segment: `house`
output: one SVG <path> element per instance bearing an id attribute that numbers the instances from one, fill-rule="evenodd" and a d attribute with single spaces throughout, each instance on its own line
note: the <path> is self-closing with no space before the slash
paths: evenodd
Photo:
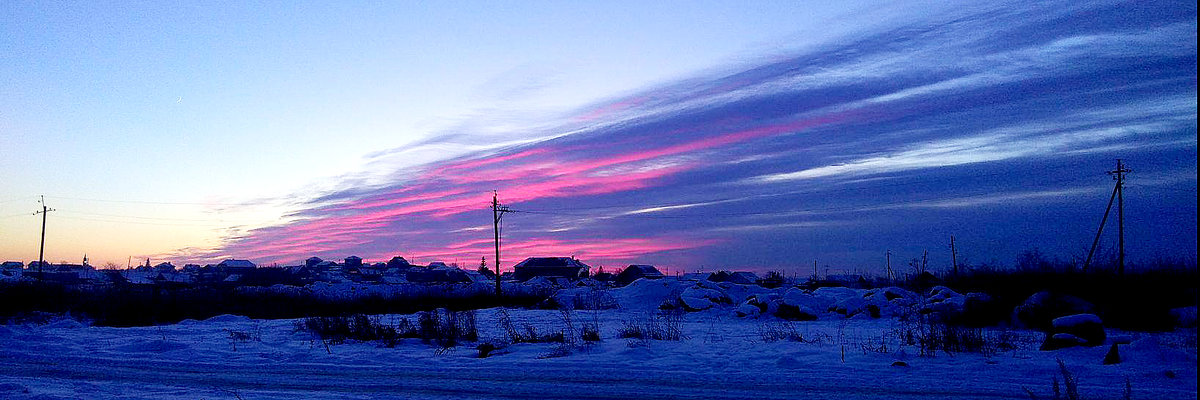
<path id="1" fill-rule="evenodd" d="M 514 266 L 514 276 L 517 281 L 525 281 L 534 277 L 578 279 L 583 278 L 588 276 L 589 266 L 571 257 L 530 257 L 519 263 Z"/>
<path id="2" fill-rule="evenodd" d="M 617 276 L 611 273 L 607 272 L 597 272 L 599 273 L 593 274 L 592 279 L 596 281 L 596 282 L 607 283 L 616 281 Z"/>
<path id="3" fill-rule="evenodd" d="M 649 265 L 629 265 L 617 275 L 616 282 L 621 285 L 626 285 L 640 278 L 651 279 L 659 279 L 665 276 L 656 267 Z"/>
<path id="4" fill-rule="evenodd" d="M 493 281 L 494 274 L 491 274 L 490 276 L 479 271 L 464 270 L 463 271 L 467 276 L 470 282 L 488 282 Z"/>
<path id="5" fill-rule="evenodd" d="M 321 258 L 313 256 L 305 260 L 305 264 L 303 264 L 307 267 L 312 267 L 322 262 L 323 261 Z"/>
<path id="6" fill-rule="evenodd" d="M 333 261 L 321 261 L 311 267 L 315 270 L 323 272 L 328 271 L 340 271 L 342 267 Z"/>
<path id="7" fill-rule="evenodd" d="M 467 283 L 472 282 L 472 278 L 467 272 L 457 268 L 448 267 L 443 263 L 436 262 L 430 264 L 430 267 L 421 267 L 409 268 L 406 272 L 405 277 L 408 282 L 421 283 Z"/>
<path id="8" fill-rule="evenodd" d="M 174 265 L 169 262 L 165 262 L 157 264 L 153 267 L 154 271 L 161 273 L 174 273 L 176 269 Z"/>
<path id="9" fill-rule="evenodd" d="M 363 263 L 361 258 L 357 256 L 352 255 L 344 259 L 344 267 L 348 269 L 356 269 L 362 267 Z"/>
<path id="10" fill-rule="evenodd" d="M 752 272 L 743 272 L 735 272 L 731 273 L 727 281 L 732 283 L 739 284 L 757 284 L 759 281 L 759 277 Z"/>
<path id="11" fill-rule="evenodd" d="M 22 278 L 25 272 L 19 269 L 7 268 L 0 268 L 0 281 L 9 280 L 18 280 Z"/>
<path id="12" fill-rule="evenodd" d="M 227 259 L 216 265 L 216 268 L 222 272 L 228 274 L 238 274 L 250 272 L 257 266 L 255 264 L 247 260 Z"/>
<path id="13" fill-rule="evenodd" d="M 405 269 L 412 267 L 412 265 L 404 258 L 400 256 L 395 256 L 386 263 L 388 269 L 394 268 Z"/>
<path id="14" fill-rule="evenodd" d="M 375 263 L 371 264 L 363 263 L 363 265 L 359 268 L 361 272 L 365 274 L 382 275 L 386 272 L 388 268 L 385 263 Z"/>
<path id="15" fill-rule="evenodd" d="M 708 281 L 715 282 L 724 282 L 729 280 L 732 274 L 728 271 L 718 271 L 710 274 L 707 278 Z"/>

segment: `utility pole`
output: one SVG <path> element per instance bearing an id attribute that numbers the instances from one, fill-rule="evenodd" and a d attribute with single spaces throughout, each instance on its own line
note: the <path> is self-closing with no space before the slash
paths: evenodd
<path id="1" fill-rule="evenodd" d="M 928 252 L 926 248 L 923 252 L 920 271 L 921 275 L 925 274 L 927 262 L 927 258 Z"/>
<path id="2" fill-rule="evenodd" d="M 892 270 L 890 266 L 890 256 L 891 254 L 890 249 L 885 252 L 886 258 L 886 275 L 889 282 L 893 281 L 893 275 Z"/>
<path id="3" fill-rule="evenodd" d="M 41 239 L 40 243 L 39 254 L 38 273 L 39 279 L 44 279 L 43 273 L 44 257 L 45 232 L 46 226 L 46 217 L 49 212 L 55 211 L 55 210 L 47 207 L 44 200 L 44 195 L 41 195 L 39 201 L 42 205 L 42 210 L 34 213 L 34 215 L 41 214 L 43 218 L 42 219 Z"/>
<path id="4" fill-rule="evenodd" d="M 1109 214 L 1114 202 L 1118 203 L 1119 235 L 1119 239 L 1118 274 L 1123 274 L 1124 266 L 1124 245 L 1123 222 L 1123 188 L 1124 174 L 1132 171 L 1126 168 L 1120 159 L 1117 159 L 1117 169 L 1106 172 L 1114 177 L 1112 178 L 1118 182 L 1115 185 L 1109 201 L 1099 226 L 1091 248 L 1083 266 L 1083 271 L 1086 272 L 1089 267 L 1095 251 L 1097 247 Z"/>
<path id="5" fill-rule="evenodd" d="M 500 267 L 501 263 L 500 252 L 501 235 L 500 226 L 503 214 L 511 211 L 508 207 L 502 206 L 498 201 L 498 194 L 494 191 L 492 206 L 493 216 L 494 237 L 495 249 L 495 257 L 494 261 L 496 278 L 496 294 L 498 302 L 502 294 L 501 289 L 501 272 Z"/>
<path id="6" fill-rule="evenodd" d="M 956 258 L 955 239 L 953 235 L 951 235 L 950 240 L 950 248 L 952 252 L 952 270 L 955 277 L 957 278 L 959 274 Z"/>
<path id="7" fill-rule="evenodd" d="M 1108 174 L 1113 175 L 1113 179 L 1116 180 L 1116 190 L 1118 206 L 1118 245 L 1119 249 L 1118 254 L 1118 275 L 1123 275 L 1125 264 L 1124 233 L 1123 202 L 1123 185 L 1125 174 L 1132 171 L 1126 168 L 1123 164 L 1121 159 L 1117 159 L 1117 167 L 1114 171 L 1109 171 Z"/>

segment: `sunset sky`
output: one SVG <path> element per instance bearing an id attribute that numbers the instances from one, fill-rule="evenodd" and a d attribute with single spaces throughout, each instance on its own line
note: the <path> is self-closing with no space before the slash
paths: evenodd
<path id="1" fill-rule="evenodd" d="M 63 3 L 4 1 L 0 12 L 0 260 L 37 260 L 41 194 L 52 209 L 47 222 L 46 259 L 78 263 L 86 253 L 94 265 L 170 261 L 178 265 L 244 257 L 261 265 L 298 263 L 311 255 L 336 260 L 353 254 L 377 262 L 398 254 L 417 262 L 492 263 L 491 193 L 517 212 L 504 215 L 504 268 L 528 256 L 575 256 L 592 265 L 658 264 L 676 271 L 742 269 L 809 273 L 814 261 L 833 270 L 881 270 L 888 250 L 896 267 L 928 250 L 932 269 L 950 265 L 949 237 L 955 237 L 960 262 L 1010 264 L 1025 249 L 1064 259 L 1085 256 L 1113 187 L 1108 172 L 1121 157 L 1132 170 L 1125 193 L 1126 241 L 1130 260 L 1195 259 L 1197 247 L 1197 13 L 1191 2 L 912 2 L 888 7 L 866 2 L 495 2 Z M 1115 220 L 1100 242 L 1108 252 L 1116 243 Z"/>

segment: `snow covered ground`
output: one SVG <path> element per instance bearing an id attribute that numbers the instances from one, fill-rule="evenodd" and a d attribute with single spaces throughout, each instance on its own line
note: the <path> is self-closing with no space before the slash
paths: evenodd
<path id="1" fill-rule="evenodd" d="M 391 349 L 375 343 L 348 342 L 328 348 L 307 332 L 296 332 L 293 320 L 255 320 L 229 315 L 159 327 L 113 328 L 87 326 L 66 318 L 42 325 L 0 325 L 0 399 L 112 398 L 129 399 L 267 399 L 472 398 L 698 398 L 886 398 L 890 399 L 973 398 L 1029 399 L 1026 389 L 1048 399 L 1060 358 L 1079 381 L 1079 392 L 1087 399 L 1122 398 L 1127 379 L 1135 399 L 1194 399 L 1197 395 L 1195 336 L 1194 331 L 1157 334 L 1110 332 L 1109 338 L 1127 336 L 1133 343 L 1121 346 L 1122 364 L 1101 365 L 1108 346 L 1071 348 L 1052 352 L 1037 351 L 1042 334 L 1020 330 L 1012 340 L 1018 348 L 990 356 L 962 353 L 922 357 L 912 346 L 900 346 L 894 333 L 905 324 L 895 319 L 828 319 L 793 323 L 797 332 L 812 342 L 763 341 L 762 328 L 779 327 L 782 322 L 774 317 L 735 318 L 728 307 L 684 314 L 684 341 L 644 341 L 617 337 L 624 321 L 645 320 L 649 311 L 622 309 L 571 312 L 573 323 L 599 321 L 602 342 L 566 348 L 558 344 L 515 344 L 481 360 L 472 344 L 445 351 L 412 338 Z M 542 332 L 563 329 L 562 313 L 550 310 L 508 310 L 515 324 L 532 323 Z M 497 308 L 477 311 L 480 342 L 504 340 Z M 231 340 L 230 332 L 244 333 L 250 339 Z M 403 316 L 383 316 L 384 323 Z M 908 366 L 892 366 L 902 360 Z"/>

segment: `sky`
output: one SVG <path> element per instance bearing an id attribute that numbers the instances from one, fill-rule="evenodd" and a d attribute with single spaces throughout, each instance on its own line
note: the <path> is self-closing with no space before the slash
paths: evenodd
<path id="1" fill-rule="evenodd" d="M 503 215 L 502 267 L 531 256 L 575 256 L 596 267 L 648 262 L 675 271 L 730 269 L 795 272 L 882 271 L 889 251 L 897 269 L 927 252 L 931 269 L 948 268 L 952 235 L 958 262 L 1008 264 L 1028 249 L 1069 261 L 1086 255 L 1115 183 L 1106 173 L 1122 158 L 1132 170 L 1124 192 L 1127 252 L 1133 261 L 1196 258 L 1196 5 L 1179 2 L 911 2 L 885 6 L 860 1 L 818 5 L 799 2 L 526 2 L 178 4 L 5 2 L 0 11 L 0 258 L 28 261 L 38 257 L 40 194 L 53 210 L 47 218 L 46 260 L 125 266 L 149 258 L 181 264 L 244 257 L 262 265 L 298 263 L 311 255 L 334 260 L 353 255 L 379 262 L 398 254 L 416 262 L 493 263 L 492 194 L 514 211 Z M 1112 223 L 1100 242 L 1107 257 L 1117 242 Z"/>

